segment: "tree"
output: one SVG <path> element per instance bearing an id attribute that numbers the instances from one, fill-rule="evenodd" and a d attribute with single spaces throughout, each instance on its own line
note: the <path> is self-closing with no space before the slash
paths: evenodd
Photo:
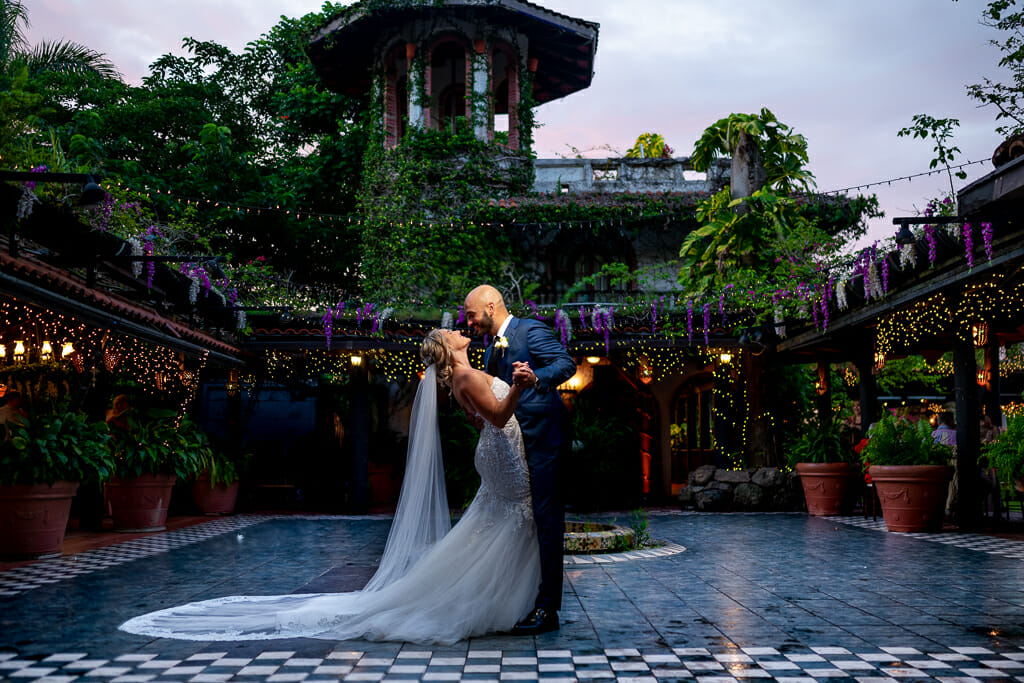
<path id="1" fill-rule="evenodd" d="M 989 42 L 1004 54 L 998 64 L 1009 71 L 1009 82 L 1005 83 L 985 78 L 979 83 L 966 86 L 968 95 L 984 106 L 996 107 L 996 132 L 1006 137 L 1024 132 L 1024 11 L 1018 7 L 1016 0 L 991 0 L 982 12 L 981 23 L 997 30 L 1003 35 Z"/>
<path id="2" fill-rule="evenodd" d="M 20 0 L 0 0 L 0 81 L 5 89 L 20 69 L 25 68 L 30 76 L 47 72 L 72 73 L 94 73 L 106 78 L 119 79 L 120 75 L 114 65 L 103 54 L 81 45 L 68 41 L 43 41 L 31 47 L 25 38 L 24 31 L 30 24 L 27 6 Z"/>
<path id="3" fill-rule="evenodd" d="M 44 73 L 31 78 L 27 87 L 44 97 L 47 110 L 40 115 L 36 149 L 47 150 L 51 135 L 67 152 L 69 164 L 90 169 L 138 191 L 163 222 L 185 217 L 200 228 L 211 249 L 244 263 L 264 255 L 279 271 L 302 271 L 305 279 L 355 288 L 359 227 L 329 216 L 347 216 L 353 211 L 366 139 L 363 129 L 365 104 L 323 89 L 304 50 L 311 30 L 329 20 L 341 8 L 327 2 L 323 10 L 297 19 L 285 18 L 237 54 L 215 42 L 184 38 L 185 55 L 163 55 L 153 63 L 141 86 L 131 86 L 89 73 Z"/>

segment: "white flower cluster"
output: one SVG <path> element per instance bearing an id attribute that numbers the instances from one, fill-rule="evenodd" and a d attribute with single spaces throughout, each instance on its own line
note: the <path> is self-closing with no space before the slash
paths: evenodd
<path id="1" fill-rule="evenodd" d="M 835 292 L 837 303 L 839 310 L 844 311 L 848 308 L 848 304 L 846 292 L 847 280 L 845 276 L 840 278 L 835 287 Z"/>
<path id="2" fill-rule="evenodd" d="M 194 276 L 190 276 L 191 282 L 189 292 L 189 301 L 194 304 L 197 300 L 200 289 L 201 284 L 198 278 Z"/>
<path id="3" fill-rule="evenodd" d="M 143 248 L 140 240 L 136 237 L 131 237 L 127 239 L 127 241 L 131 248 L 131 255 L 137 257 L 143 255 Z M 132 261 L 132 269 L 133 277 L 140 278 L 143 270 L 143 261 Z"/>
<path id="4" fill-rule="evenodd" d="M 878 265 L 876 259 L 870 259 L 868 270 L 868 274 L 869 294 L 871 298 L 883 298 L 885 294 L 879 273 Z"/>
<path id="5" fill-rule="evenodd" d="M 916 267 L 916 250 L 914 244 L 904 244 L 900 249 L 900 264 L 901 268 L 905 268 L 908 264 L 912 267 Z"/>
<path id="6" fill-rule="evenodd" d="M 18 203 L 16 216 L 20 219 L 28 217 L 32 212 L 34 203 L 38 203 L 40 201 L 33 191 L 27 185 L 23 185 L 22 195 Z"/>
<path id="7" fill-rule="evenodd" d="M 246 311 L 242 310 L 238 310 L 236 313 L 236 325 L 237 329 L 241 330 L 246 328 L 247 324 L 247 320 Z"/>

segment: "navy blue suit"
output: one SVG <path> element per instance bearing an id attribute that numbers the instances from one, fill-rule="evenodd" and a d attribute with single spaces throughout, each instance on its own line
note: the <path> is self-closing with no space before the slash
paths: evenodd
<path id="1" fill-rule="evenodd" d="M 559 490 L 559 457 L 566 440 L 567 412 L 556 388 L 576 372 L 575 361 L 558 342 L 551 329 L 539 321 L 512 317 L 506 330 L 507 348 L 498 350 L 492 345 L 487 348 L 484 359 L 487 370 L 511 385 L 515 362 L 528 362 L 539 380 L 536 387 L 522 390 L 515 413 L 522 432 L 530 475 L 532 502 L 540 549 L 541 582 L 535 606 L 551 611 L 559 611 L 561 604 L 563 568 L 564 507 Z M 493 362 L 492 354 L 498 354 Z"/>

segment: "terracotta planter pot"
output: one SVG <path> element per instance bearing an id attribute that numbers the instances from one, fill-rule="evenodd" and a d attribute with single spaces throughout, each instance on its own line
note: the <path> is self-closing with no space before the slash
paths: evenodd
<path id="1" fill-rule="evenodd" d="M 825 516 L 839 514 L 844 498 L 851 471 L 850 465 L 846 463 L 797 463 L 796 468 L 802 484 L 808 512 L 811 516 Z"/>
<path id="2" fill-rule="evenodd" d="M 941 531 L 949 483 L 953 476 L 954 468 L 949 466 L 918 465 L 914 466 L 870 466 L 869 473 L 878 495 L 887 529 L 894 532 Z"/>
<path id="3" fill-rule="evenodd" d="M 21 558 L 34 558 L 61 554 L 62 544 L 68 521 L 72 499 L 78 487 L 79 482 L 58 481 L 53 484 L 0 486 L 0 555 Z"/>
<path id="4" fill-rule="evenodd" d="M 115 478 L 106 484 L 115 531 L 124 532 L 144 532 L 157 531 L 165 529 L 169 501 L 176 477 L 172 475 L 143 475 L 137 478 L 125 479 Z"/>
<path id="5" fill-rule="evenodd" d="M 230 484 L 223 484 L 211 485 L 209 474 L 204 472 L 197 479 L 192 488 L 193 498 L 198 509 L 203 515 L 227 515 L 233 513 L 236 505 L 240 484 L 237 480 Z"/>

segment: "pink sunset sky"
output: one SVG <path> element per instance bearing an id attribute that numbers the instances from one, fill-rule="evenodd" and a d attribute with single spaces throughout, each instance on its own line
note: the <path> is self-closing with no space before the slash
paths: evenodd
<path id="1" fill-rule="evenodd" d="M 570 149 L 590 150 L 586 156 L 612 156 L 602 145 L 624 153 L 642 132 L 660 132 L 678 157 L 688 155 L 704 127 L 732 112 L 756 112 L 765 106 L 809 140 L 810 167 L 822 192 L 927 172 L 933 154 L 931 142 L 895 136 L 918 113 L 961 120 L 954 142 L 960 149 L 959 161 L 989 160 L 1000 139 L 994 132 L 994 110 L 979 107 L 966 96 L 965 85 L 1001 75 L 996 67 L 1000 54 L 989 42 L 998 34 L 978 22 L 985 3 L 980 0 L 867 0 L 832 2 L 809 0 L 537 0 L 548 9 L 601 24 L 593 85 L 587 90 L 538 108 L 535 152 L 542 158 L 571 154 Z M 296 16 L 321 9 L 318 0 L 29 0 L 29 42 L 64 38 L 106 53 L 130 82 L 138 82 L 154 59 L 167 52 L 180 53 L 183 36 L 218 41 L 237 51 L 274 25 L 281 15 Z M 893 235 L 892 216 L 916 214 L 929 200 L 950 188 L 944 173 L 870 188 L 878 196 L 887 217 L 872 223 L 870 240 Z M 969 182 L 991 171 L 990 162 L 967 167 Z"/>

